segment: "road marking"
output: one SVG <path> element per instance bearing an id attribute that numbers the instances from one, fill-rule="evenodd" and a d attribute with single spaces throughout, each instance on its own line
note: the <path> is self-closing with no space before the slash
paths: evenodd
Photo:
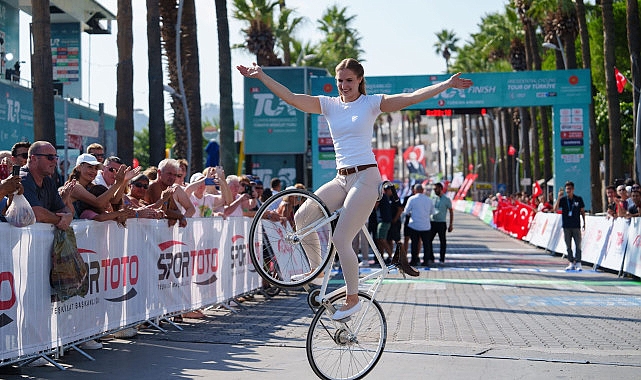
<path id="1" fill-rule="evenodd" d="M 591 307 L 641 307 L 641 297 L 625 296 L 592 297 L 580 296 L 503 296 L 503 299 L 510 305 L 524 307 L 549 306 L 568 306 Z"/>

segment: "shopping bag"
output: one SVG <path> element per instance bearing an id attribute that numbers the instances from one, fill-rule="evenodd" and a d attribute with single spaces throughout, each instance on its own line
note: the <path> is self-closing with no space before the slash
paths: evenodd
<path id="1" fill-rule="evenodd" d="M 13 198 L 12 202 L 8 209 L 5 217 L 8 222 L 12 225 L 18 227 L 23 227 L 34 224 L 36 220 L 35 214 L 31 206 L 25 197 L 21 194 L 15 194 Z"/>
<path id="2" fill-rule="evenodd" d="M 72 227 L 69 227 L 65 230 L 56 229 L 54 236 L 54 241 L 52 253 L 52 265 L 50 273 L 50 284 L 58 300 L 63 302 L 72 297 L 78 295 L 84 297 L 87 293 L 89 284 L 88 277 L 88 268 L 78 251 L 76 241 L 75 234 Z"/>

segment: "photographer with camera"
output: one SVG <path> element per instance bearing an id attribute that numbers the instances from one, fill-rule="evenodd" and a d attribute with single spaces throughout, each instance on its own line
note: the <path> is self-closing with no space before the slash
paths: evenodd
<path id="1" fill-rule="evenodd" d="M 256 193 L 248 177 L 240 177 L 233 175 L 228 175 L 226 180 L 232 195 L 233 200 L 230 205 L 225 207 L 224 215 L 225 217 L 234 216 L 245 216 L 252 217 L 255 213 L 255 211 L 251 211 L 257 206 L 256 199 Z"/>

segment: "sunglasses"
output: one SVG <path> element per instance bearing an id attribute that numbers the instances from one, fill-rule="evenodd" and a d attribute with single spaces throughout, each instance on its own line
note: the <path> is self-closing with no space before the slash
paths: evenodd
<path id="1" fill-rule="evenodd" d="M 255 187 L 256 190 L 262 190 L 265 188 L 261 187 Z"/>
<path id="2" fill-rule="evenodd" d="M 104 154 L 97 154 L 89 153 L 92 154 L 94 157 L 99 158 L 103 158 L 104 156 Z"/>
<path id="3" fill-rule="evenodd" d="M 14 155 L 14 157 L 20 157 L 24 159 L 28 159 L 28 153 L 24 152 L 26 153 L 19 153 Z"/>
<path id="4" fill-rule="evenodd" d="M 107 170 L 113 173 L 115 173 L 118 169 L 111 167 L 107 167 Z"/>
<path id="5" fill-rule="evenodd" d="M 140 182 L 135 182 L 131 184 L 135 186 L 136 187 L 141 188 L 148 189 L 149 185 L 148 184 L 138 183 Z"/>
<path id="6" fill-rule="evenodd" d="M 34 156 L 46 157 L 47 159 L 47 160 L 51 161 L 58 160 L 59 156 L 56 154 L 39 154 L 35 153 Z"/>

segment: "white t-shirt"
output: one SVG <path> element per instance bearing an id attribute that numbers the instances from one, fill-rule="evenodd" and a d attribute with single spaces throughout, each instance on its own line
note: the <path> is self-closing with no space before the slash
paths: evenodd
<path id="1" fill-rule="evenodd" d="M 352 102 L 345 103 L 338 97 L 319 96 L 322 114 L 326 117 L 333 141 L 336 158 L 336 165 L 338 169 L 343 168 L 376 163 L 371 143 L 374 125 L 379 114 L 381 114 L 380 105 L 383 95 L 361 95 L 358 99 Z"/>
<path id="2" fill-rule="evenodd" d="M 197 198 L 195 194 L 192 192 L 189 196 L 191 202 L 196 209 L 196 214 L 195 212 L 194 217 L 212 217 L 217 208 L 222 204 L 224 205 L 224 201 L 221 197 L 217 197 L 216 195 L 204 193 L 202 198 Z"/>

